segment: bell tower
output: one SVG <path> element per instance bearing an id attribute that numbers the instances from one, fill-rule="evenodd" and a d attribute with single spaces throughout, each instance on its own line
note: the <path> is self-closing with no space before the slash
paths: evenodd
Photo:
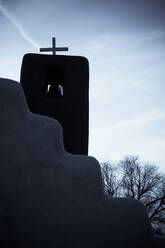
<path id="1" fill-rule="evenodd" d="M 69 48 L 56 48 L 55 43 L 55 37 L 52 40 L 52 48 L 41 48 L 40 51 L 53 52 L 53 55 L 30 54 L 26 54 L 23 59 L 21 71 L 21 79 L 20 81 L 23 87 L 26 98 L 31 112 L 54 118 L 60 122 L 63 128 L 64 142 L 65 149 L 69 152 L 75 154 L 88 154 L 88 140 L 89 118 L 89 68 L 88 61 L 86 58 L 78 56 L 56 55 L 56 51 L 67 51 Z"/>

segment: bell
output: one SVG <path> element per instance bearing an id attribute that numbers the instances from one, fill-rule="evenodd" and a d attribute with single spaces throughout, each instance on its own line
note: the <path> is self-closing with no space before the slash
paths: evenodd
<path id="1" fill-rule="evenodd" d="M 56 83 L 52 84 L 51 85 L 49 84 L 47 88 L 46 96 L 52 98 L 58 98 L 63 96 L 63 89 L 62 85 Z"/>

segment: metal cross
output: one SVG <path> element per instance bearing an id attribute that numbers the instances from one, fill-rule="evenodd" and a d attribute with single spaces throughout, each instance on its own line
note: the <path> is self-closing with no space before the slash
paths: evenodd
<path id="1" fill-rule="evenodd" d="M 52 48 L 40 48 L 40 52 L 53 52 L 53 55 L 56 55 L 56 51 L 68 51 L 68 47 L 56 47 L 56 39 L 54 36 L 52 39 Z"/>

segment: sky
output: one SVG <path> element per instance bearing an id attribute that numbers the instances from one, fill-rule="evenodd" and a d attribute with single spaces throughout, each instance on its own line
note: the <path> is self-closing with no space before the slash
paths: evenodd
<path id="1" fill-rule="evenodd" d="M 110 161 L 115 162 L 127 155 L 138 155 L 141 161 L 149 161 L 156 164 L 165 173 L 165 156 L 164 152 L 165 142 L 165 17 L 164 13 L 165 9 L 165 0 L 104 0 L 100 1 L 88 0 L 46 0 L 31 0 L 27 1 L 19 0 L 0 0 L 0 77 L 5 77 L 19 81 L 21 65 L 24 54 L 29 53 L 39 53 L 39 47 L 50 47 L 52 37 L 56 37 L 57 41 L 57 46 L 69 46 L 69 52 L 63 52 L 58 54 L 84 56 L 89 60 L 90 72 L 90 90 L 89 155 L 95 156 L 100 161 Z"/>

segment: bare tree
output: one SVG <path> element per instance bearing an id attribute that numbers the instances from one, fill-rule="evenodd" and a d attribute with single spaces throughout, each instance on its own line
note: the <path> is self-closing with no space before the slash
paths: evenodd
<path id="1" fill-rule="evenodd" d="M 104 162 L 103 164 L 102 162 L 102 168 L 103 181 L 105 192 L 106 195 L 109 196 L 114 197 L 118 197 L 120 194 L 120 190 L 121 182 L 117 176 L 116 173 L 117 169 L 112 163 L 108 162 Z"/>
<path id="2" fill-rule="evenodd" d="M 146 206 L 150 222 L 155 230 L 165 230 L 165 175 L 163 175 L 159 172 L 158 167 L 153 164 L 149 162 L 141 163 L 137 156 L 126 156 L 123 160 L 119 162 L 117 168 L 115 168 L 108 162 L 103 165 L 102 169 L 105 187 L 105 191 L 107 195 L 116 197 L 120 196 L 124 197 L 133 198 L 139 200 Z M 117 176 L 120 175 L 120 177 Z"/>
<path id="3" fill-rule="evenodd" d="M 165 224 L 165 177 L 159 172 L 157 167 L 153 164 L 148 162 L 146 163 L 140 163 L 138 157 L 134 156 L 127 156 L 124 160 L 120 161 L 119 165 L 122 171 L 122 187 L 123 195 L 127 197 L 133 198 L 141 201 L 146 206 L 150 222 L 155 230 L 158 229 L 163 229 Z"/>

